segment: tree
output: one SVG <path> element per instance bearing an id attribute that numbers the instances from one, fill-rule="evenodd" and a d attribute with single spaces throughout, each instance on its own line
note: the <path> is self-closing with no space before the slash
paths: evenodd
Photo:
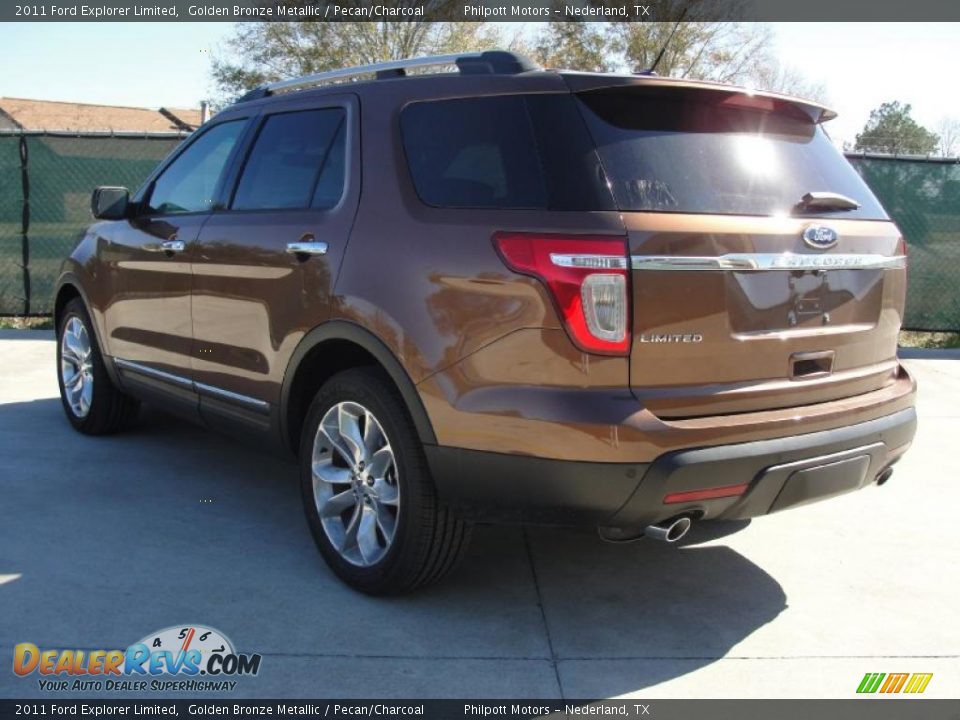
<path id="1" fill-rule="evenodd" d="M 613 69 L 613 59 L 610 52 L 608 35 L 604 23 L 568 22 L 545 23 L 528 48 L 518 48 L 525 51 L 540 65 L 547 68 L 563 68 L 580 70 L 605 72 Z"/>
<path id="2" fill-rule="evenodd" d="M 960 154 L 960 118 L 956 117 L 944 117 L 940 122 L 938 126 L 939 142 L 939 154 L 946 157 L 954 157 Z"/>
<path id="3" fill-rule="evenodd" d="M 689 21 L 685 22 L 627 23 L 613 23 L 609 29 L 611 49 L 620 56 L 623 64 L 632 71 L 642 71 L 652 66 L 662 48 L 666 49 L 656 69 L 658 74 L 676 77 L 712 80 L 723 82 L 743 82 L 748 80 L 752 69 L 768 60 L 772 36 L 768 26 L 755 23 Z"/>
<path id="4" fill-rule="evenodd" d="M 809 99 L 826 104 L 827 100 L 827 93 L 824 84 L 810 81 L 799 71 L 795 67 L 786 66 L 776 60 L 771 59 L 757 65 L 749 73 L 749 81 L 758 89 L 792 95 Z"/>
<path id="5" fill-rule="evenodd" d="M 342 67 L 427 54 L 438 54 L 506 46 L 527 54 L 544 67 L 594 71 L 628 70 L 641 71 L 651 67 L 662 49 L 667 46 L 656 70 L 661 75 L 747 84 L 757 87 L 818 98 L 823 95 L 823 87 L 807 82 L 797 70 L 781 67 L 771 56 L 771 33 L 768 26 L 760 23 L 698 21 L 696 17 L 735 17 L 745 0 L 665 0 L 657 15 L 669 21 L 609 23 L 561 22 L 539 23 L 533 35 L 507 37 L 489 23 L 439 22 L 287 22 L 238 24 L 227 42 L 227 52 L 214 57 L 213 74 L 221 103 L 265 82 Z M 447 8 L 452 0 L 427 0 L 437 9 Z M 685 7 L 693 9 L 678 22 Z"/>
<path id="6" fill-rule="evenodd" d="M 899 154 L 927 155 L 933 153 L 936 149 L 939 137 L 916 122 L 910 115 L 912 107 L 909 103 L 903 104 L 897 101 L 883 103 L 879 108 L 872 111 L 863 131 L 856 136 L 855 150 L 860 151 Z"/>
<path id="7" fill-rule="evenodd" d="M 659 75 L 731 82 L 748 82 L 756 67 L 764 65 L 770 58 L 771 34 L 769 26 L 759 23 L 700 21 L 718 16 L 736 18 L 745 5 L 743 0 L 664 0 L 657 7 L 660 22 L 619 22 L 609 23 L 553 22 L 539 24 L 533 40 L 529 44 L 529 52 L 537 62 L 547 67 L 594 71 L 625 70 L 639 72 L 651 69 L 662 49 L 666 49 L 655 69 Z M 590 0 L 591 4 L 603 6 L 605 0 Z"/>
<path id="8" fill-rule="evenodd" d="M 441 54 L 496 47 L 501 42 L 498 32 L 487 23 L 394 21 L 390 22 L 295 22 L 238 23 L 226 43 L 228 52 L 214 57 L 212 73 L 222 101 L 227 101 L 265 82 L 349 66 L 430 54 Z"/>

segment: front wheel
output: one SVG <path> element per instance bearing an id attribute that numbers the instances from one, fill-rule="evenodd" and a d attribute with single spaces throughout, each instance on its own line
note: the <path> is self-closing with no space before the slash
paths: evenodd
<path id="1" fill-rule="evenodd" d="M 340 372 L 323 385 L 310 406 L 300 445 L 301 489 L 308 523 L 317 546 L 331 569 L 347 584 L 367 594 L 399 594 L 436 581 L 449 572 L 464 555 L 471 528 L 439 502 L 418 437 L 398 392 L 380 371 L 364 368 Z"/>
<path id="2" fill-rule="evenodd" d="M 75 429 L 85 434 L 100 435 L 114 433 L 130 422 L 136 414 L 139 406 L 138 402 L 113 386 L 107 373 L 102 356 L 93 332 L 90 318 L 81 300 L 76 297 L 65 306 L 57 332 L 57 357 L 58 379 L 62 403 L 68 420 Z"/>

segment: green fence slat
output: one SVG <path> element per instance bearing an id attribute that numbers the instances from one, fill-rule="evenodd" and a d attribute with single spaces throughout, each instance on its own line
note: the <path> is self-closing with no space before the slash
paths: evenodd
<path id="1" fill-rule="evenodd" d="M 935 162 L 919 159 L 860 157 L 853 156 L 850 160 L 901 230 L 908 245 L 908 279 L 905 328 L 913 330 L 944 331 L 960 331 L 960 162 Z"/>
<path id="2" fill-rule="evenodd" d="M 178 136 L 154 137 L 31 135 L 29 139 L 30 225 L 30 259 L 31 313 L 46 314 L 52 311 L 52 290 L 61 262 L 73 249 L 84 228 L 91 223 L 89 206 L 92 189 L 99 185 L 125 186 L 134 191 L 155 167 L 182 139 Z M 0 315 L 20 314 L 24 308 L 21 250 L 20 244 L 23 201 L 22 197 L 17 135 L 0 134 Z"/>

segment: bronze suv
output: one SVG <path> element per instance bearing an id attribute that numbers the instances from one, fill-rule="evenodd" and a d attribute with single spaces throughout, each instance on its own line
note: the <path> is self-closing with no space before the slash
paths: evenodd
<path id="1" fill-rule="evenodd" d="M 512 52 L 489 51 L 344 69 L 265 85 L 247 94 L 184 141 L 131 197 L 126 188 L 98 187 L 91 201 L 95 222 L 64 265 L 56 291 L 58 374 L 66 417 L 80 433 L 113 433 L 131 420 L 141 399 L 214 428 L 273 444 L 298 456 L 307 524 L 333 572 L 356 589 L 377 594 L 405 592 L 441 577 L 463 556 L 474 521 L 590 524 L 611 542 L 647 537 L 676 542 L 695 521 L 755 517 L 885 481 L 915 435 L 915 383 L 895 356 L 906 284 L 906 246 L 900 232 L 821 128 L 835 113 L 808 100 L 655 76 L 545 71 Z"/>

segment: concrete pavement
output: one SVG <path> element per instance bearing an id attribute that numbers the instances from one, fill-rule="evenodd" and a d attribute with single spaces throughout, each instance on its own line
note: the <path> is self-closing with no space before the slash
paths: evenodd
<path id="1" fill-rule="evenodd" d="M 645 541 L 619 547 L 602 543 L 592 531 L 480 527 L 462 570 L 439 586 L 399 599 L 370 599 L 342 587 L 317 555 L 301 514 L 294 465 L 148 409 L 134 430 L 108 439 L 83 438 L 68 427 L 58 400 L 51 333 L 0 330 L 0 697 L 43 696 L 35 677 L 19 679 L 10 672 L 13 645 L 23 641 L 56 648 L 123 648 L 158 628 L 198 622 L 223 630 L 241 651 L 263 654 L 261 674 L 240 681 L 234 696 L 287 697 L 353 696 L 378 697 L 851 697 L 865 672 L 934 672 L 926 697 L 957 697 L 960 687 L 960 568 L 956 530 L 960 499 L 960 359 L 907 359 L 921 385 L 918 439 L 887 485 L 756 521 L 697 527 L 679 549 Z"/>

